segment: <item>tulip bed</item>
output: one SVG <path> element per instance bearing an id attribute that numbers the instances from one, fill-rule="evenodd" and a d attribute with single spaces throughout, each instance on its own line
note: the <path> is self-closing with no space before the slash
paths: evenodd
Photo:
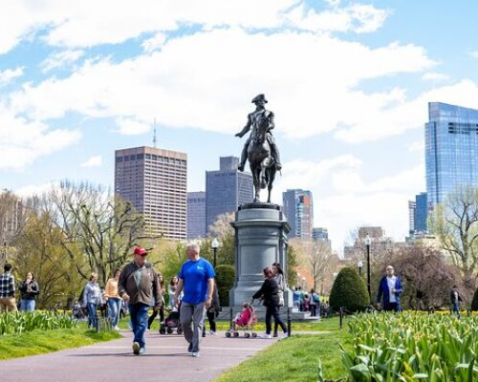
<path id="1" fill-rule="evenodd" d="M 478 317 L 474 316 L 464 317 L 460 320 L 453 316 L 436 314 L 424 315 L 419 313 L 407 312 L 399 314 L 377 314 L 359 315 L 352 319 L 348 324 L 349 331 L 352 336 L 352 349 L 342 349 L 342 358 L 343 364 L 348 372 L 349 380 L 354 382 L 371 381 L 471 381 L 478 381 Z"/>
<path id="2" fill-rule="evenodd" d="M 13 334 L 19 334 L 37 329 L 43 330 L 64 329 L 70 329 L 76 327 L 76 323 L 70 316 L 60 315 L 54 313 L 48 312 L 41 313 L 37 312 L 31 313 L 21 313 L 18 312 L 14 313 L 5 313 L 0 315 L 0 335 Z"/>

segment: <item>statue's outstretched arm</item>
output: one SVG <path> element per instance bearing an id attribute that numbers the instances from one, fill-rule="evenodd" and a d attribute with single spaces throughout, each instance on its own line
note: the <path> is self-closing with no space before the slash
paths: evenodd
<path id="1" fill-rule="evenodd" d="M 248 120 L 246 125 L 245 126 L 242 130 L 242 131 L 236 134 L 235 136 L 242 138 L 248 131 L 250 131 L 252 123 L 251 118 L 252 117 L 248 116 Z"/>

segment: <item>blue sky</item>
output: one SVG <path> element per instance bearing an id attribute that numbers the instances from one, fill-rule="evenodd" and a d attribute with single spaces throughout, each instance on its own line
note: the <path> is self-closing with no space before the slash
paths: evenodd
<path id="1" fill-rule="evenodd" d="M 75 4 L 58 0 L 4 2 L 0 18 L 0 187 L 11 189 L 23 195 L 38 192 L 63 179 L 82 180 L 113 186 L 114 149 L 152 144 L 152 123 L 156 119 L 158 147 L 189 153 L 188 191 L 204 190 L 205 171 L 218 168 L 220 156 L 239 155 L 243 142 L 233 135 L 242 128 L 252 107 L 251 98 L 265 92 L 269 109 L 276 113 L 276 136 L 284 165 L 283 175 L 277 183 L 274 201 L 281 202 L 281 192 L 288 188 L 312 189 L 314 195 L 315 226 L 328 227 L 334 248 L 340 249 L 352 229 L 364 224 L 379 225 L 398 240 L 408 232 L 407 201 L 425 189 L 423 126 L 427 119 L 427 101 L 438 101 L 478 108 L 478 82 L 477 3 L 471 0 L 458 2 L 397 0 L 358 2 L 343 1 L 265 0 L 100 1 L 86 0 Z"/>

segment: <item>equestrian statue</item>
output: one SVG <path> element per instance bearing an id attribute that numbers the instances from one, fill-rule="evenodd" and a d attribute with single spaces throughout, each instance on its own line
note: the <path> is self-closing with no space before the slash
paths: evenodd
<path id="1" fill-rule="evenodd" d="M 252 131 L 244 146 L 238 168 L 239 171 L 244 171 L 246 160 L 248 160 L 250 165 L 250 169 L 253 176 L 253 181 L 255 194 L 254 199 L 254 203 L 260 202 L 260 190 L 268 188 L 268 198 L 267 202 L 271 204 L 271 192 L 276 173 L 281 170 L 282 166 L 280 162 L 279 152 L 271 131 L 274 127 L 274 114 L 270 111 L 266 110 L 264 105 L 268 102 L 263 94 L 260 94 L 251 101 L 256 105 L 256 110 L 248 115 L 248 120 L 246 125 L 236 136 L 241 138 L 250 131 Z"/>

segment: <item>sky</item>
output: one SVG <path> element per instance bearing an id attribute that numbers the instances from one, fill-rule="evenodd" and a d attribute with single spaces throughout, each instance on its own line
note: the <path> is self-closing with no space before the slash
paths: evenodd
<path id="1" fill-rule="evenodd" d="M 408 233 L 408 201 L 425 189 L 424 125 L 428 117 L 428 102 L 444 102 L 478 109 L 478 30 L 476 1 L 386 0 L 377 1 L 305 0 L 90 0 L 71 2 L 59 0 L 1 0 L 0 30 L 0 187 L 25 195 L 43 191 L 63 180 L 85 181 L 114 187 L 114 150 L 153 144 L 153 123 L 157 131 L 157 147 L 188 153 L 188 192 L 205 190 L 205 171 L 218 169 L 220 156 L 240 155 L 244 141 L 234 136 L 245 125 L 247 114 L 254 110 L 251 99 L 263 92 L 268 100 L 267 108 L 275 113 L 275 134 L 284 169 L 274 188 L 273 201 L 281 204 L 283 190 L 294 188 L 311 189 L 314 199 L 314 226 L 328 228 L 333 247 L 339 250 L 355 228 L 364 225 L 381 226 L 398 241 Z"/>

